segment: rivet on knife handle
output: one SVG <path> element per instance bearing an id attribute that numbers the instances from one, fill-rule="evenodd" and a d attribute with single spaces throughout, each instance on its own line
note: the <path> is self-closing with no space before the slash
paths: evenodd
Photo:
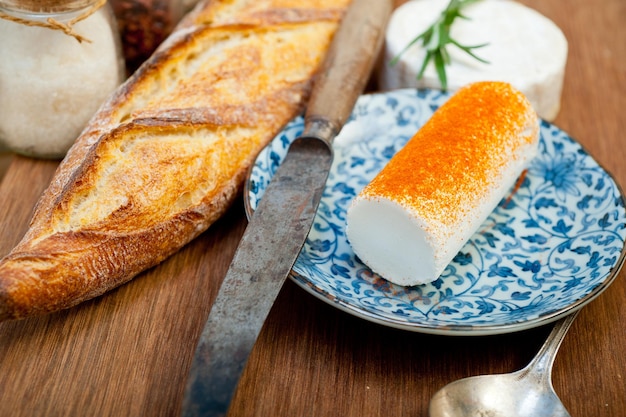
<path id="1" fill-rule="evenodd" d="M 304 134 L 293 143 L 266 190 L 244 234 L 220 289 L 200 338 L 193 360 L 183 402 L 183 416 L 225 416 L 249 355 L 275 299 L 298 256 L 313 222 L 332 162 L 332 142 L 349 116 L 358 97 L 366 84 L 383 41 L 385 27 L 392 10 L 391 0 L 353 0 L 338 29 L 331 44 L 323 67 L 316 81 L 305 117 Z"/>

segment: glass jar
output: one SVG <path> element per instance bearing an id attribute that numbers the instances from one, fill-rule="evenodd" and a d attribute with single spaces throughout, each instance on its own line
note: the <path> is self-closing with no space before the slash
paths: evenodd
<path id="1" fill-rule="evenodd" d="M 125 78 L 125 68 L 122 53 L 120 37 L 112 11 L 106 0 L 0 0 L 0 145 L 12 151 L 26 156 L 55 159 L 62 158 L 101 105 Z"/>

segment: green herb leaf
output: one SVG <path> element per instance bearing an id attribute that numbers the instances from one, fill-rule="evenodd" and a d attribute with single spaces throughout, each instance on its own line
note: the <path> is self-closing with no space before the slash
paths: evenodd
<path id="1" fill-rule="evenodd" d="M 390 65 L 395 65 L 403 53 L 419 41 L 425 50 L 425 57 L 417 76 L 417 79 L 421 79 L 429 62 L 433 61 L 439 79 L 443 90 L 447 90 L 447 79 L 445 67 L 450 64 L 450 57 L 447 47 L 450 44 L 454 45 L 478 61 L 489 64 L 489 62 L 481 58 L 474 53 L 475 49 L 481 48 L 489 44 L 484 44 L 469 46 L 463 45 L 450 36 L 450 30 L 452 25 L 456 18 L 470 20 L 460 12 L 463 8 L 481 0 L 450 0 L 449 4 L 442 12 L 436 21 L 427 29 L 406 45 L 399 54 L 390 61 Z"/>

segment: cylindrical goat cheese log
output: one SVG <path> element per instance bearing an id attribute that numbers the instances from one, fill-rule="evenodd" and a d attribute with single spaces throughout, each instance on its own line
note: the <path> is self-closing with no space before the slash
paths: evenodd
<path id="1" fill-rule="evenodd" d="M 354 199 L 347 212 L 347 238 L 356 255 L 376 273 L 393 283 L 407 286 L 428 283 L 437 279 L 458 252 L 512 188 L 530 161 L 537 153 L 539 126 L 537 114 L 525 96 L 509 84 L 502 82 L 477 82 L 462 88 L 437 110 L 425 124 Z"/>
<path id="2" fill-rule="evenodd" d="M 465 6 L 461 12 L 468 19 L 456 18 L 450 29 L 450 36 L 464 46 L 485 45 L 473 50 L 474 54 L 488 62 L 480 62 L 456 46 L 449 44 L 447 49 L 451 59 L 446 67 L 448 90 L 453 92 L 470 83 L 481 81 L 501 81 L 508 82 L 525 94 L 540 117 L 550 121 L 556 117 L 560 109 L 562 88 L 568 52 L 568 42 L 560 28 L 553 22 L 535 10 L 517 2 L 508 0 L 484 0 Z M 418 42 L 402 53 L 403 49 L 416 37 L 427 29 L 438 17 L 448 4 L 450 0 L 418 0 L 407 2 L 395 10 L 387 28 L 384 52 L 384 60 L 379 72 L 379 89 L 384 90 L 411 87 L 442 88 L 437 72 L 432 62 L 427 66 L 421 79 L 416 79 L 426 55 L 426 49 Z M 390 65 L 393 58 L 399 56 L 399 61 L 394 65 Z"/>

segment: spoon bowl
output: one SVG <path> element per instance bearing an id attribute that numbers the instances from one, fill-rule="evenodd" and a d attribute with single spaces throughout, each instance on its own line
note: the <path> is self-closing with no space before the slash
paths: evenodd
<path id="1" fill-rule="evenodd" d="M 429 402 L 429 417 L 571 417 L 554 391 L 551 380 L 552 366 L 561 343 L 578 313 L 575 312 L 558 321 L 535 357 L 524 369 L 508 374 L 475 376 L 454 381 L 438 391 Z"/>

